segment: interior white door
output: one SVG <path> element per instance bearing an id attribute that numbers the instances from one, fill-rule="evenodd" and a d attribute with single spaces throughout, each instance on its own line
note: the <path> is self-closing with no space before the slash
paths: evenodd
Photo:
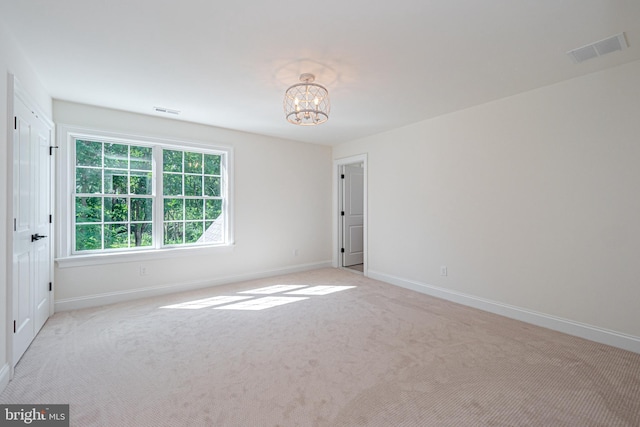
<path id="1" fill-rule="evenodd" d="M 33 138 L 37 140 L 36 167 L 34 175 L 35 192 L 34 196 L 35 232 L 37 236 L 32 244 L 32 249 L 34 257 L 35 309 L 35 334 L 40 330 L 51 314 L 50 300 L 51 296 L 52 249 L 51 228 L 52 217 L 51 200 L 51 129 L 42 122 L 38 122 L 39 126 L 32 128 Z"/>
<path id="2" fill-rule="evenodd" d="M 13 278 L 12 282 L 14 331 L 13 350 L 13 364 L 17 363 L 50 315 L 50 276 L 51 272 L 50 211 L 50 197 L 51 187 L 50 164 L 51 129 L 47 123 L 37 117 L 21 98 L 16 96 L 14 102 L 15 125 L 13 143 L 13 215 L 14 226 L 13 245 Z"/>
<path id="3" fill-rule="evenodd" d="M 364 171 L 362 163 L 361 164 L 345 165 L 343 168 L 343 214 L 343 266 L 346 267 L 363 263 L 364 255 L 364 192 Z"/>

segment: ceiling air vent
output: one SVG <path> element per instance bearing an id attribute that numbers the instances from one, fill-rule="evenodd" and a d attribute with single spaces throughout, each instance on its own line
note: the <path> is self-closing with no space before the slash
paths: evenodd
<path id="1" fill-rule="evenodd" d="M 180 113 L 180 111 L 178 110 L 161 107 L 153 107 L 156 112 L 162 113 L 175 115 L 179 115 Z"/>
<path id="2" fill-rule="evenodd" d="M 623 32 L 618 34 L 601 40 L 579 48 L 577 48 L 567 52 L 570 58 L 576 63 L 580 63 L 590 59 L 594 58 L 613 52 L 622 50 L 628 47 L 624 34 Z"/>

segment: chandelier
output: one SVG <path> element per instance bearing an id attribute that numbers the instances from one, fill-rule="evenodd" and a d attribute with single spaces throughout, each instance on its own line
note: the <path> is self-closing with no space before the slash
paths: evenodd
<path id="1" fill-rule="evenodd" d="M 309 126 L 321 124 L 327 121 L 330 109 L 330 105 L 328 93 L 326 88 L 314 82 L 315 78 L 313 74 L 305 73 L 300 75 L 300 83 L 295 84 L 288 88 L 285 94 L 284 101 L 284 109 L 286 118 L 290 123 L 303 126 Z"/>

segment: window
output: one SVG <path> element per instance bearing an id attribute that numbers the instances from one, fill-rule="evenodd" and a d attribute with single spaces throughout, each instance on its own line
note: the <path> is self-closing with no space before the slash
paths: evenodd
<path id="1" fill-rule="evenodd" d="M 153 160 L 151 147 L 77 139 L 75 143 L 75 180 L 76 192 L 74 196 L 75 212 L 75 252 L 115 249 L 129 249 L 133 247 L 153 247 Z"/>
<path id="2" fill-rule="evenodd" d="M 222 215 L 223 201 L 221 189 L 221 155 L 165 149 L 163 155 L 163 239 L 164 245 L 174 245 L 208 243 L 221 243 L 223 239 L 224 219 Z"/>
<path id="3" fill-rule="evenodd" d="M 106 136 L 102 133 L 82 134 L 67 130 L 69 171 L 70 207 L 66 248 L 61 251 L 68 256 L 145 251 L 185 247 L 230 245 L 229 211 L 230 207 L 228 175 L 230 150 L 218 147 L 214 149 L 194 144 L 169 144 L 148 139 L 139 140 Z"/>

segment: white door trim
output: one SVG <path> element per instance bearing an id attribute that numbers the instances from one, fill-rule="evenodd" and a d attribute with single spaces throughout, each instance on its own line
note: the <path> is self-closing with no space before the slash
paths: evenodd
<path id="1" fill-rule="evenodd" d="M 341 184 L 339 177 L 341 166 L 349 164 L 362 163 L 364 176 L 363 193 L 363 242 L 364 254 L 363 271 L 366 277 L 368 274 L 368 172 L 367 153 L 338 159 L 334 159 L 333 164 L 332 182 L 333 190 L 333 222 L 333 248 L 332 265 L 335 269 L 340 267 L 340 254 L 342 234 L 340 210 Z"/>
<path id="2" fill-rule="evenodd" d="M 5 278 L 6 288 L 5 311 L 6 318 L 5 321 L 5 358 L 7 365 L 2 368 L 2 373 L 7 375 L 2 377 L 1 392 L 12 377 L 14 373 L 13 354 L 13 208 L 13 140 L 15 110 L 14 103 L 16 80 L 13 74 L 9 73 L 7 77 L 7 133 L 6 137 L 7 143 L 7 155 L 5 159 L 5 163 L 7 184 L 6 223 L 4 224 L 6 240 L 6 264 Z"/>

